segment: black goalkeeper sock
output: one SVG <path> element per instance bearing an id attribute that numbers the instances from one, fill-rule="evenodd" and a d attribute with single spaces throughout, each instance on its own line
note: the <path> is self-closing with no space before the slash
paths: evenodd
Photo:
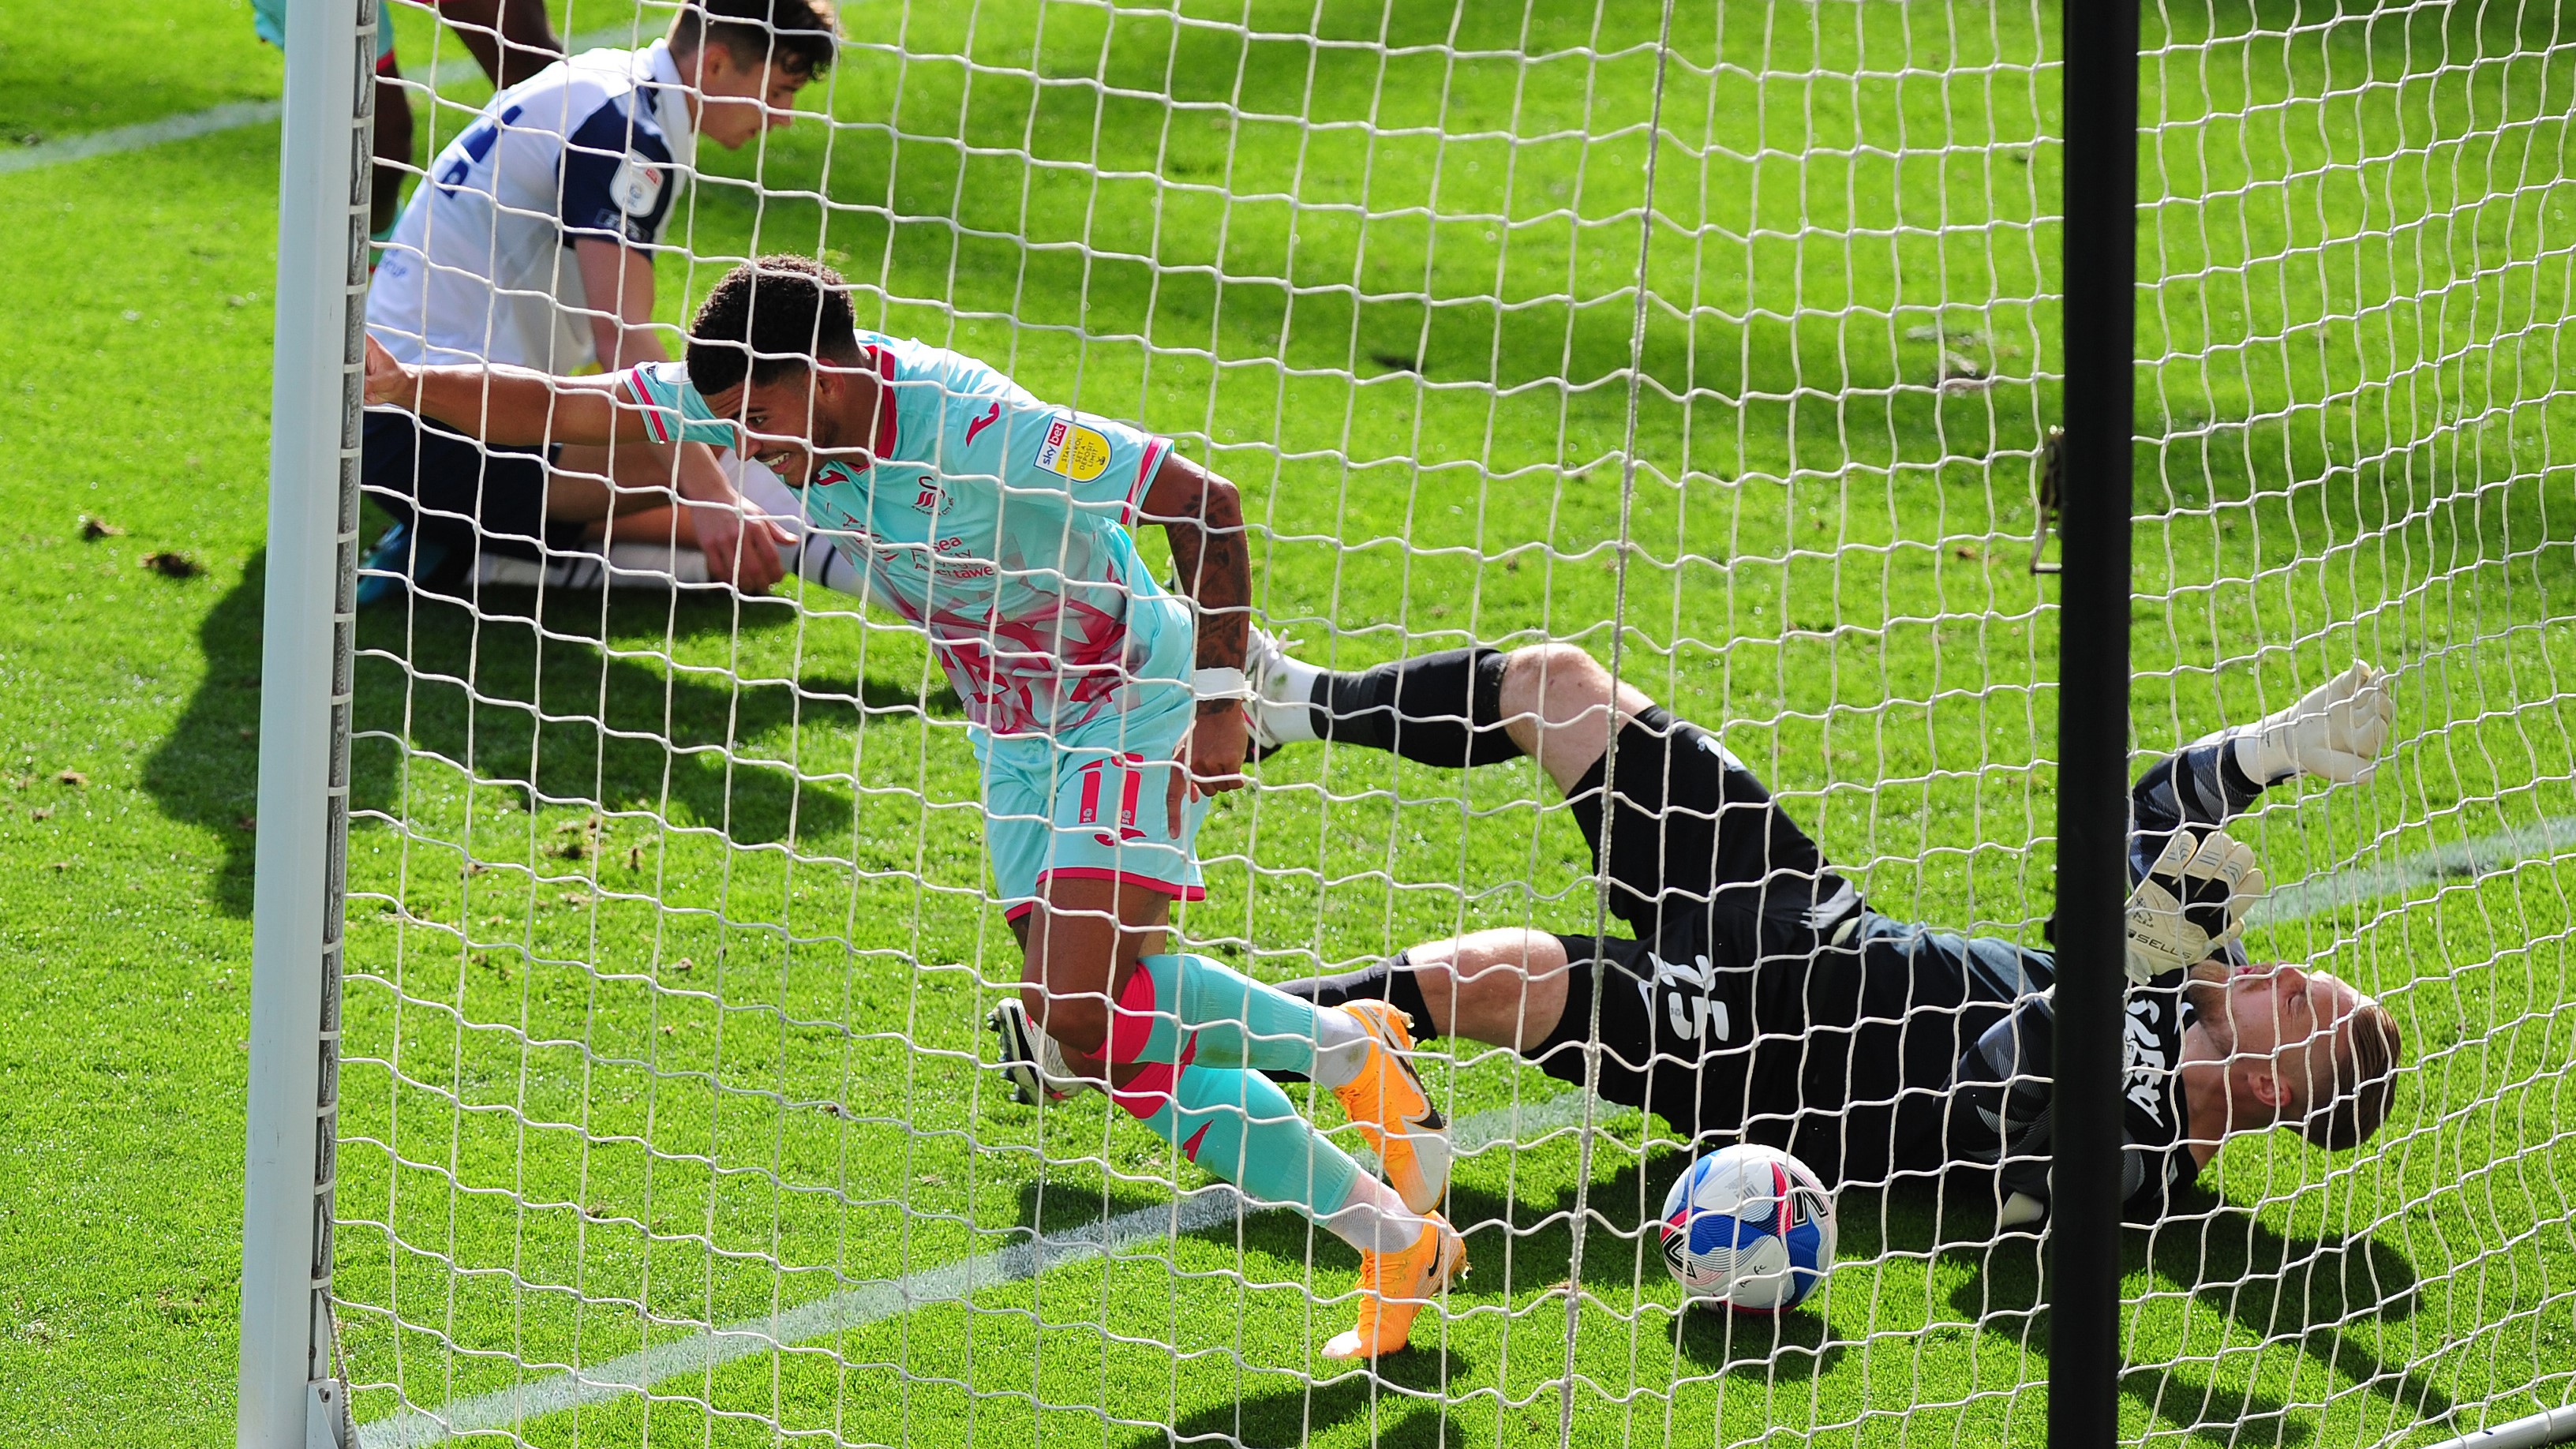
<path id="1" fill-rule="evenodd" d="M 1433 1035 L 1433 1021 L 1415 971 L 1410 966 L 1405 952 L 1352 972 L 1282 983 L 1276 989 L 1322 1008 L 1339 1007 L 1360 1000 L 1385 1000 L 1410 1017 L 1417 1036 Z M 1263 1073 L 1277 1081 L 1306 1080 L 1299 1074 L 1274 1070 Z"/>
<path id="2" fill-rule="evenodd" d="M 1359 1000 L 1384 1000 L 1412 1017 L 1417 1027 L 1427 1033 L 1432 1025 L 1427 1003 L 1406 953 L 1401 953 L 1355 971 L 1283 983 L 1277 989 L 1323 1008 L 1340 1007 Z"/>
<path id="3" fill-rule="evenodd" d="M 1511 760 L 1523 753 L 1503 730 L 1500 697 L 1505 653 L 1486 645 L 1425 655 L 1355 673 L 1327 672 L 1317 680 L 1312 708 L 1315 731 L 1323 739 L 1392 751 L 1406 758 L 1444 768 L 1463 768 Z"/>

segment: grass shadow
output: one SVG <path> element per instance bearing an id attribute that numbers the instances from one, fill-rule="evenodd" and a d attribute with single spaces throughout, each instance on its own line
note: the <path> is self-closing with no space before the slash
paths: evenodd
<path id="1" fill-rule="evenodd" d="M 1447 1449 L 1472 1442 L 1467 1432 L 1443 1407 L 1448 1385 L 1465 1368 L 1463 1357 L 1452 1351 L 1414 1346 L 1379 1361 L 1372 1369 L 1355 1369 L 1315 1382 L 1287 1374 L 1245 1374 L 1245 1379 L 1276 1378 L 1278 1386 L 1238 1393 L 1235 1402 L 1217 1404 L 1183 1417 L 1163 1431 L 1142 1431 L 1124 1441 L 1125 1449 L 1203 1445 L 1241 1446 L 1245 1449 L 1287 1449 L 1354 1420 L 1371 1420 L 1370 1442 L 1384 1449 Z"/>
<path id="2" fill-rule="evenodd" d="M 2170 1220 L 2153 1234 L 2129 1232 L 2125 1254 L 2129 1270 L 2147 1266 L 2170 1281 L 2190 1286 L 2194 1299 L 2265 1344 L 2293 1345 L 2306 1359 L 2426 1420 L 2447 1416 L 2454 1407 L 2450 1398 L 2419 1370 L 2386 1360 L 2346 1329 L 2368 1318 L 2391 1322 L 2411 1315 L 2417 1303 L 2417 1277 L 2410 1263 L 2395 1250 L 2369 1236 L 2284 1237 L 2255 1216 L 2205 1193 L 2194 1193 L 2180 1205 L 2190 1215 Z M 2289 1417 L 2298 1406 L 2234 1392 L 2168 1367 L 2138 1366 L 2126 1374 L 2122 1390 L 2160 1418 L 2189 1427 L 2197 1439 L 2233 1446 L 2303 1444 L 2315 1435 L 2314 1425 Z"/>
<path id="3" fill-rule="evenodd" d="M 770 842 L 829 828 L 845 838 L 857 803 L 846 786 L 802 777 L 785 762 L 745 759 L 734 743 L 800 721 L 892 713 L 960 715 L 955 695 L 873 678 L 747 680 L 713 670 L 674 666 L 612 641 L 649 637 L 670 643 L 790 626 L 796 615 L 787 601 L 733 599 L 709 590 L 671 596 L 641 591 L 539 598 L 527 590 L 489 590 L 473 608 L 447 601 L 395 602 L 360 615 L 351 772 L 352 806 L 399 813 L 407 762 L 434 754 L 481 783 L 514 788 L 536 803 L 641 806 L 718 829 L 736 843 Z M 209 893 L 226 914 L 247 915 L 252 900 L 265 554 L 208 613 L 198 635 L 207 667 L 175 726 L 144 763 L 143 785 L 166 815 L 205 828 L 227 846 Z"/>
<path id="4" fill-rule="evenodd" d="M 2123 1273 L 2149 1271 L 2189 1289 L 2195 1300 L 2265 1343 L 2292 1343 L 2317 1363 L 2423 1416 L 2449 1412 L 2450 1399 L 2419 1373 L 2387 1362 L 2342 1329 L 2365 1316 L 2401 1317 L 2413 1311 L 2417 1277 L 2402 1255 L 2371 1238 L 2288 1238 L 2211 1194 L 2196 1192 L 2177 1199 L 2176 1214 L 2152 1232 L 2133 1228 L 2123 1235 Z M 2178 1365 L 2127 1365 L 2120 1391 L 2158 1420 L 2209 1446 L 2302 1445 L 2315 1438 L 2316 1424 L 2294 1415 L 2315 1408 L 2254 1391 L 2238 1391 Z M 1988 1332 L 2016 1333 L 2028 1353 L 2044 1359 L 2049 1337 L 2043 1242 L 2022 1232 L 1974 1243 L 1949 1236 L 1970 1214 L 1953 1213 L 1937 1236 L 1915 1232 L 1895 1246 L 1936 1250 L 1941 1260 L 1971 1269 L 1949 1298 L 1950 1307 Z M 1889 1220 L 1921 1223 L 1921 1211 Z"/>

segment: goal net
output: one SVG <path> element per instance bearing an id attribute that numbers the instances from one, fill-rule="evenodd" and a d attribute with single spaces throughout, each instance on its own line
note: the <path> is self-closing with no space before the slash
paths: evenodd
<path id="1" fill-rule="evenodd" d="M 1460 1152 L 1452 1200 L 1475 1270 L 1373 1371 L 1318 1356 L 1355 1309 L 1357 1257 L 1291 1212 L 1255 1210 L 1094 1094 L 1040 1110 L 1013 1103 L 981 1023 L 1021 971 L 990 877 L 968 726 L 919 629 L 858 598 L 791 580 L 775 593 L 489 586 L 449 602 L 397 589 L 358 622 L 330 1290 L 363 1444 L 2040 1443 L 2048 1362 L 2039 1233 L 1920 1181 L 1842 1189 L 1837 1266 L 1815 1300 L 1777 1317 L 1684 1308 L 1653 1223 L 1690 1150 L 1665 1120 L 1584 1096 L 1499 1047 L 1442 1038 L 1423 1060 Z M 2035 493 L 2060 356 L 2057 8 L 2029 3 L 1268 2 L 848 4 L 842 52 L 793 125 L 732 153 L 703 143 L 654 263 L 666 346 L 718 276 L 761 252 L 818 255 L 853 283 L 860 324 L 982 358 L 1042 398 L 1149 429 L 1244 490 L 1259 617 L 1304 659 L 1346 670 L 1441 648 L 1570 640 L 1726 742 L 1885 915 L 2039 947 L 2051 902 L 2058 620 Z M 2391 671 L 2398 726 L 2370 783 L 2276 788 L 2241 829 L 2275 884 L 2248 945 L 2377 992 L 2408 1044 L 2393 1114 L 2367 1151 L 2331 1154 L 2280 1131 L 2237 1138 L 2164 1222 L 2125 1239 L 2123 1437 L 2171 1444 L 2427 1444 L 2576 1395 L 2576 1002 L 2566 953 L 2576 872 L 2576 405 L 2568 391 L 2576 40 L 2551 7 L 2172 3 L 2145 17 L 2134 757 L 2276 710 L 2361 657 Z M 1297 744 L 1260 763 L 1201 836 L 1208 893 L 1176 918 L 1189 947 L 1271 981 L 1349 969 L 1471 929 L 1596 930 L 1591 855 L 1559 795 L 1526 760 L 1460 775 L 1341 745 Z M 489 92 L 432 11 L 390 4 L 426 158 L 475 122 Z M 575 0 L 557 25 L 575 47 L 649 45 L 672 10 Z"/>

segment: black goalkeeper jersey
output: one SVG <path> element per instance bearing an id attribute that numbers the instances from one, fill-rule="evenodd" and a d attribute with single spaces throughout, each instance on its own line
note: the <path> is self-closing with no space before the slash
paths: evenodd
<path id="1" fill-rule="evenodd" d="M 1746 769 L 1703 732 L 1658 710 L 1622 729 L 1617 817 L 1603 874 L 1608 908 L 1635 927 L 1637 940 L 1602 942 L 1587 985 L 1601 994 L 1602 1090 L 1665 1117 L 1687 1137 L 1739 1134 L 1793 1151 L 1830 1182 L 1875 1183 L 1967 1165 L 1996 1170 L 2006 1188 L 2045 1197 L 2055 968 L 2053 952 L 1901 922 L 1867 909 Z M 2129 993 L 2125 1042 L 2126 1214 L 2150 1222 L 2196 1174 L 2176 1072 L 2189 1013 L 2178 972 Z M 2132 880 L 2141 877 L 2177 828 L 2222 825 L 2259 795 L 2224 736 L 2159 760 L 2132 789 Z M 1577 818 L 1600 851 L 1599 795 L 1576 791 Z M 1595 955 L 1589 938 L 1565 937 L 1578 961 Z M 1557 1057 L 1541 1049 L 1541 1064 L 1562 1075 Z"/>

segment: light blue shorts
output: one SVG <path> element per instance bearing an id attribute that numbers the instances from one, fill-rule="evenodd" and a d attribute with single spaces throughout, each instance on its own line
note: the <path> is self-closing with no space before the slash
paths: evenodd
<path id="1" fill-rule="evenodd" d="M 282 51 L 285 47 L 285 16 L 287 0 L 252 0 L 254 32 L 258 39 Z M 391 13 L 379 14 L 377 58 L 379 65 L 393 52 L 395 39 Z"/>
<path id="2" fill-rule="evenodd" d="M 998 893 L 1013 921 L 1033 908 L 1042 886 L 1052 877 L 1116 880 L 1194 902 L 1205 895 L 1194 843 L 1210 802 L 1185 797 L 1175 822 L 1168 801 L 1176 753 L 1191 711 L 1183 695 L 1183 708 L 1156 712 L 1159 717 L 1113 716 L 1058 737 L 1027 735 L 992 737 L 977 731 L 973 740 L 982 765 L 989 851 Z"/>

